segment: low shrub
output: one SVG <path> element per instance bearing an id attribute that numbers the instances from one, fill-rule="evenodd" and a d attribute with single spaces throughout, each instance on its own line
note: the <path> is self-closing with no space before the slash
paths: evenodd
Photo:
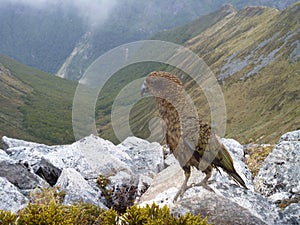
<path id="1" fill-rule="evenodd" d="M 118 213 L 115 209 L 105 210 L 95 205 L 84 203 L 78 203 L 70 205 L 63 205 L 57 188 L 49 189 L 43 189 L 43 192 L 37 192 L 39 197 L 33 198 L 36 201 L 31 201 L 27 206 L 16 213 L 0 210 L 0 224 L 11 225 L 15 224 L 18 225 L 46 225 L 50 224 L 55 225 L 57 224 L 62 225 L 73 225 L 77 224 L 88 225 L 132 225 L 136 224 L 159 225 L 169 225 L 173 224 L 190 225 L 206 225 L 207 223 L 206 219 L 201 219 L 199 215 L 196 216 L 189 213 L 181 216 L 176 216 L 170 213 L 170 209 L 166 206 L 160 208 L 157 204 L 148 205 L 144 207 L 139 207 L 136 205 L 127 208 L 125 213 Z M 42 202 L 40 196 L 44 197 Z"/>

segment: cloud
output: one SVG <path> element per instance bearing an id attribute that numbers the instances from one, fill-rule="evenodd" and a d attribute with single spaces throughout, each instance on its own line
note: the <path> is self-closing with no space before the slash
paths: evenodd
<path id="1" fill-rule="evenodd" d="M 7 3 L 27 5 L 33 7 L 40 9 L 46 9 L 49 7 L 59 6 L 66 10 L 69 8 L 75 8 L 78 12 L 79 16 L 83 18 L 90 25 L 96 25 L 100 24 L 107 19 L 113 9 L 117 3 L 117 0 L 50 0 L 52 1 L 46 0 L 0 0 L 0 4 L 3 3 Z"/>
<path id="2" fill-rule="evenodd" d="M 68 0 L 70 5 L 71 4 L 79 11 L 80 15 L 92 25 L 96 25 L 102 22 L 106 19 L 107 19 L 117 2 L 116 0 L 79 0 L 71 1 L 73 0 Z"/>

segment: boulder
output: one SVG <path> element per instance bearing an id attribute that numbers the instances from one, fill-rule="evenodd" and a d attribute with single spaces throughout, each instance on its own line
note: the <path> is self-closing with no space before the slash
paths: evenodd
<path id="1" fill-rule="evenodd" d="M 255 190 L 275 201 L 281 200 L 286 198 L 291 199 L 296 198 L 300 199 L 300 141 L 281 141 L 276 145 L 272 151 L 265 160 L 257 175 L 254 180 L 255 186 Z"/>
<path id="2" fill-rule="evenodd" d="M 286 223 L 286 224 L 295 225 L 299 225 L 300 223 L 300 205 L 296 203 L 293 203 L 291 204 L 285 208 L 283 212 Z"/>
<path id="3" fill-rule="evenodd" d="M 111 175 L 113 170 L 113 175 L 116 175 L 117 172 L 122 171 L 131 174 L 131 170 L 129 166 L 124 163 L 118 158 L 109 153 L 109 148 L 111 152 L 114 146 L 111 142 L 110 148 L 107 147 L 107 141 L 92 135 L 69 145 L 47 146 L 48 145 L 35 144 L 31 142 L 27 142 L 4 137 L 3 140 L 4 145 L 10 147 L 5 150 L 10 157 L 11 158 L 16 161 L 29 164 L 33 168 L 34 172 L 43 171 L 43 174 L 49 174 L 50 177 L 56 177 L 63 168 L 74 168 L 84 176 L 84 178 L 89 179 L 95 178 L 100 174 L 107 176 Z M 48 168 L 48 171 L 44 170 Z M 49 180 L 54 180 L 49 178 Z"/>
<path id="4" fill-rule="evenodd" d="M 61 169 L 58 168 L 51 163 L 46 159 L 43 157 L 42 157 L 38 164 L 34 166 L 35 170 L 35 174 L 36 174 L 44 179 L 49 185 L 54 186 L 56 183 L 61 173 Z"/>
<path id="5" fill-rule="evenodd" d="M 248 168 L 241 160 L 243 157 L 242 146 L 237 142 L 233 140 L 222 140 L 228 149 L 234 161 L 234 165 L 237 171 L 244 180 L 249 190 L 244 189 L 237 184 L 225 173 L 220 169 L 221 171 L 214 170 L 212 177 L 212 182 L 210 186 L 215 192 L 208 191 L 201 187 L 192 187 L 185 192 L 183 198 L 174 203 L 173 200 L 184 179 L 184 173 L 178 163 L 174 163 L 159 173 L 154 179 L 150 187 L 141 198 L 139 205 L 151 204 L 153 202 L 160 205 L 168 205 L 173 213 L 185 214 L 186 212 L 199 213 L 203 216 L 208 216 L 209 223 L 218 224 L 285 224 L 281 219 L 281 212 L 273 202 L 267 198 L 255 192 L 254 191 L 251 175 Z M 205 177 L 203 173 L 193 168 L 189 184 L 198 183 Z M 234 147 L 235 151 L 232 151 Z"/>
<path id="6" fill-rule="evenodd" d="M 80 202 L 89 203 L 100 206 L 102 208 L 106 209 L 106 207 L 100 202 L 101 194 L 100 190 L 99 189 L 97 190 L 90 186 L 88 182 L 83 178 L 81 174 L 74 169 L 72 168 L 67 168 L 62 170 L 62 172 L 56 184 L 56 185 L 60 190 L 64 190 L 66 193 L 66 195 L 64 199 L 64 204 L 70 204 Z"/>
<path id="7" fill-rule="evenodd" d="M 49 186 L 45 181 L 35 174 L 31 173 L 27 166 L 20 163 L 16 163 L 8 161 L 0 161 L 0 177 L 4 177 L 11 183 L 21 190 L 23 194 L 29 194 L 28 192 L 33 189 L 37 187 L 47 187 Z"/>
<path id="8" fill-rule="evenodd" d="M 192 197 L 182 199 L 181 201 L 172 208 L 172 212 L 181 215 L 189 212 L 196 215 L 199 214 L 203 217 L 207 217 L 209 223 L 218 224 L 226 224 L 245 225 L 243 224 L 252 225 L 261 225 L 274 224 L 273 221 L 269 224 L 268 221 L 264 221 L 262 217 L 252 212 L 248 209 L 243 207 L 239 204 L 227 198 L 220 195 L 213 194 L 205 189 L 201 188 L 203 189 L 198 189 L 199 194 L 191 196 Z"/>
<path id="9" fill-rule="evenodd" d="M 117 147 L 127 154 L 129 157 L 124 159 L 124 162 L 128 163 L 131 167 L 134 172 L 140 174 L 147 176 L 152 176 L 157 173 L 161 171 L 164 167 L 164 159 L 162 146 L 158 142 L 150 143 L 145 140 L 135 137 L 129 137 L 120 144 Z"/>
<path id="10" fill-rule="evenodd" d="M 0 149 L 0 161 L 12 161 L 12 160 L 9 156 L 4 150 Z"/>
<path id="11" fill-rule="evenodd" d="M 2 140 L 4 151 L 5 151 L 10 148 L 19 147 L 34 147 L 41 146 L 45 146 L 47 145 L 41 144 L 40 144 L 33 142 L 26 141 L 12 138 L 9 138 L 3 135 Z"/>
<path id="12" fill-rule="evenodd" d="M 95 203 L 100 204 L 100 196 L 101 192 L 98 187 L 96 181 L 98 176 L 101 175 L 102 179 L 108 179 L 109 183 L 104 187 L 113 199 L 115 198 L 126 207 L 126 203 L 119 197 L 121 193 L 125 198 L 130 193 L 129 201 L 134 202 L 135 198 L 139 197 L 150 184 L 154 176 L 162 169 L 164 164 L 162 147 L 157 143 L 150 143 L 144 140 L 133 137 L 126 139 L 124 142 L 117 146 L 111 142 L 95 136 L 91 135 L 72 144 L 64 145 L 51 146 L 4 137 L 3 140 L 5 152 L 0 150 L 0 168 L 2 164 L 8 166 L 17 165 L 17 168 L 9 169 L 11 173 L 7 173 L 8 168 L 3 170 L 3 176 L 8 175 L 8 179 L 18 187 L 25 188 L 29 191 L 35 187 L 34 183 L 43 179 L 51 186 L 63 186 L 66 191 L 71 193 L 66 197 L 66 202 L 77 201 L 82 196 L 85 201 Z M 88 193 L 81 193 L 76 185 L 76 182 L 87 190 Z M 12 172 L 22 171 L 27 170 L 15 176 L 11 176 Z M 75 195 L 77 191 L 80 195 Z M 16 180 L 22 178 L 22 181 Z M 94 196 L 94 202 L 92 196 Z"/>
<path id="13" fill-rule="evenodd" d="M 282 135 L 279 140 L 279 143 L 283 141 L 300 141 L 300 130 L 296 130 L 294 131 L 288 132 Z"/>
<path id="14" fill-rule="evenodd" d="M 250 190 L 246 190 L 236 184 L 231 182 L 224 178 L 226 174 L 220 174 L 216 171 L 214 171 L 212 180 L 214 180 L 210 186 L 215 192 L 211 192 L 201 187 L 194 187 L 187 190 L 182 199 L 174 203 L 173 202 L 174 197 L 184 179 L 184 174 L 179 164 L 175 165 L 171 165 L 156 176 L 150 187 L 142 197 L 139 205 L 151 204 L 153 202 L 160 205 L 168 205 L 174 213 L 184 214 L 187 212 L 201 213 L 202 216 L 208 216 L 209 222 L 216 224 L 248 224 L 244 221 L 254 221 L 249 224 L 275 224 L 280 220 L 280 213 L 275 204 L 265 197 Z M 197 183 L 202 180 L 205 176 L 200 172 L 193 169 L 189 184 L 193 183 Z"/>
<path id="15" fill-rule="evenodd" d="M 300 162 L 300 151 L 299 130 L 283 135 L 273 150 L 265 160 L 258 174 L 253 181 L 249 170 L 243 161 L 244 157 L 243 146 L 233 139 L 222 139 L 233 159 L 235 168 L 247 185 L 248 190 L 241 187 L 228 175 L 222 169 L 213 171 L 210 186 L 215 192 L 208 191 L 201 187 L 193 187 L 186 191 L 183 197 L 174 203 L 173 200 L 184 179 L 184 172 L 172 154 L 168 155 L 165 161 L 162 147 L 157 143 L 151 143 L 135 137 L 129 137 L 118 145 L 98 137 L 91 135 L 72 144 L 65 145 L 50 146 L 3 137 L 4 151 L 0 149 L 0 195 L 4 196 L 0 201 L 0 205 L 3 209 L 16 211 L 23 203 L 27 203 L 28 199 L 20 192 L 27 193 L 35 187 L 53 185 L 58 187 L 66 192 L 64 203 L 69 204 L 80 201 L 96 204 L 103 208 L 113 207 L 125 211 L 127 206 L 138 200 L 140 205 L 151 204 L 153 201 L 160 205 L 168 205 L 174 214 L 184 214 L 188 212 L 208 217 L 209 222 L 216 224 L 299 224 Z M 193 168 L 189 184 L 198 183 L 204 178 L 204 174 Z"/>
<path id="16" fill-rule="evenodd" d="M 140 191 L 146 188 L 150 185 L 152 180 L 158 172 L 160 172 L 164 167 L 164 159 L 162 146 L 158 143 L 154 142 L 155 143 L 149 143 L 148 141 L 135 137 L 129 137 L 122 142 L 122 143 L 117 146 L 121 151 L 126 153 L 129 157 L 122 159 L 122 161 L 129 165 L 134 174 L 138 176 L 138 186 Z"/>
<path id="17" fill-rule="evenodd" d="M 270 200 L 283 208 L 284 208 L 281 212 L 283 216 L 283 220 L 288 224 L 299 224 L 300 212 L 300 131 L 293 131 L 282 135 L 278 143 L 264 161 L 257 175 L 254 180 L 255 190 L 265 196 Z"/>
<path id="18" fill-rule="evenodd" d="M 19 189 L 9 182 L 6 178 L 2 177 L 0 177 L 0 194 L 1 198 L 0 202 L 1 202 L 0 206 L 0 210 L 4 210 L 9 211 L 16 212 L 23 207 L 27 205 L 28 201 L 29 201 L 27 197 L 26 197 L 21 193 L 20 193 Z"/>

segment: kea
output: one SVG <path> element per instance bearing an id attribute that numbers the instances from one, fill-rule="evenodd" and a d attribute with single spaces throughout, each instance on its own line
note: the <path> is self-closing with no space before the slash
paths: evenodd
<path id="1" fill-rule="evenodd" d="M 186 190 L 193 186 L 201 186 L 213 192 L 213 189 L 208 186 L 210 177 L 211 177 L 213 168 L 221 168 L 238 183 L 247 190 L 247 188 L 244 181 L 236 171 L 233 165 L 233 160 L 228 151 L 220 139 L 215 133 L 209 124 L 205 123 L 199 119 L 197 111 L 185 93 L 182 82 L 174 75 L 168 72 L 158 71 L 154 71 L 147 75 L 141 89 L 141 94 L 152 94 L 155 98 L 161 119 L 163 120 L 165 136 L 164 139 L 170 150 L 179 163 L 184 172 L 185 178 L 183 183 L 174 198 L 174 201 L 177 201 L 178 197 L 182 197 Z M 205 173 L 205 178 L 198 184 L 187 185 L 191 172 L 191 166 Z"/>

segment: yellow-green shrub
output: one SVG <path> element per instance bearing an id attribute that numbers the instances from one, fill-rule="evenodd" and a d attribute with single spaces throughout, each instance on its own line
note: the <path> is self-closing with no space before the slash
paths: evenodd
<path id="1" fill-rule="evenodd" d="M 135 205 L 128 208 L 125 213 L 118 213 L 116 210 L 112 209 L 106 211 L 95 205 L 84 203 L 78 203 L 70 205 L 63 205 L 62 202 L 60 192 L 55 188 L 50 188 L 42 190 L 42 192 L 38 191 L 31 196 L 33 200 L 23 209 L 16 213 L 8 212 L 0 210 L 0 224 L 11 225 L 15 224 L 18 225 L 46 225 L 50 224 L 55 225 L 73 225 L 77 224 L 84 225 L 132 225 L 136 224 L 157 225 L 171 225 L 175 224 L 188 225 L 206 225 L 207 223 L 206 219 L 201 219 L 200 216 L 196 216 L 189 213 L 185 215 L 176 217 L 175 215 L 171 214 L 169 208 L 165 206 L 161 208 L 153 203 L 151 206 L 139 207 Z"/>
<path id="2" fill-rule="evenodd" d="M 0 210 L 0 224 L 12 225 L 16 221 L 17 215 L 9 211 L 6 211 Z"/>
<path id="3" fill-rule="evenodd" d="M 151 206 L 147 205 L 146 207 L 138 207 L 135 205 L 127 209 L 126 213 L 121 217 L 122 224 L 143 224 L 152 225 L 150 224 L 157 225 L 171 225 L 175 224 L 186 225 L 206 225 L 207 223 L 206 219 L 201 220 L 200 216 L 195 216 L 189 213 L 183 216 L 176 217 L 170 213 L 169 207 L 165 206 L 161 208 L 153 203 Z"/>

